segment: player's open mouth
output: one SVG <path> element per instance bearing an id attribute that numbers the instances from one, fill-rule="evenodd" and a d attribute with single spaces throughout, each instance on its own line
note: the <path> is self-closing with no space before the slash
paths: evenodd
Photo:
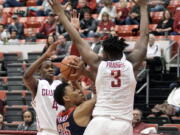
<path id="1" fill-rule="evenodd" d="M 48 72 L 49 75 L 54 75 L 54 72 Z"/>

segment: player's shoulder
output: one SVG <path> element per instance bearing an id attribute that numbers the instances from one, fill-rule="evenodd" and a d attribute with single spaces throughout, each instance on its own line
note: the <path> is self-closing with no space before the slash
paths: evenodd
<path id="1" fill-rule="evenodd" d="M 58 113 L 58 117 L 62 117 L 66 115 L 68 115 L 68 116 L 73 112 L 75 112 L 73 111 L 77 108 L 76 107 L 72 107 L 67 110 L 62 111 Z"/>
<path id="2" fill-rule="evenodd" d="M 63 82 L 60 80 L 53 80 L 53 81 L 52 85 L 56 86 L 61 84 Z"/>

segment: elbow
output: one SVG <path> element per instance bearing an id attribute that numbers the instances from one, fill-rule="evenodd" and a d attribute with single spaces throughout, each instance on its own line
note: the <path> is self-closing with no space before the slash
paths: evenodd
<path id="1" fill-rule="evenodd" d="M 25 81 L 29 80 L 30 77 L 26 71 L 23 75 L 23 81 Z"/>

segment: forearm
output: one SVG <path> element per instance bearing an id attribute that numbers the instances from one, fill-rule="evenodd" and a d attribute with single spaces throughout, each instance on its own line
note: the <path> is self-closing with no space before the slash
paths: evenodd
<path id="1" fill-rule="evenodd" d="M 163 29 L 162 29 L 164 32 L 169 31 L 173 30 L 172 29 L 170 26 L 169 28 Z"/>
<path id="2" fill-rule="evenodd" d="M 132 63 L 133 61 L 133 64 L 135 68 L 138 67 L 139 63 L 143 61 L 146 55 L 147 49 L 148 40 L 149 36 L 148 27 L 149 23 L 147 9 L 147 5 L 144 5 L 140 7 L 141 14 L 140 29 L 140 37 L 137 42 L 136 41 L 135 47 L 133 51 L 128 57 L 128 58 Z"/>
<path id="3" fill-rule="evenodd" d="M 94 83 L 96 76 L 97 75 L 93 72 L 87 69 L 86 69 L 83 71 L 83 75 L 89 77 Z"/>
<path id="4" fill-rule="evenodd" d="M 137 61 L 142 61 L 146 55 L 147 51 L 147 47 L 149 39 L 149 27 L 148 29 L 149 21 L 148 14 L 147 10 L 148 12 L 147 6 L 141 6 L 140 8 L 141 14 L 141 18 L 140 25 L 141 23 L 140 28 L 140 37 L 138 45 L 137 43 L 137 48 L 135 49 L 139 50 L 139 54 L 140 53 Z"/>
<path id="5" fill-rule="evenodd" d="M 141 6 L 140 8 L 141 16 L 140 25 L 141 23 L 140 28 L 140 38 L 149 37 L 149 28 L 148 27 L 149 23 L 148 12 L 147 13 L 148 10 L 147 5 L 145 6 Z"/>

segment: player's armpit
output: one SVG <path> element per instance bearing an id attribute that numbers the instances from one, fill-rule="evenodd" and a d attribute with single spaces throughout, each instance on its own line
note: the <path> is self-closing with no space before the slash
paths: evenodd
<path id="1" fill-rule="evenodd" d="M 75 109 L 73 117 L 74 117 L 74 121 L 75 121 L 77 125 L 85 127 L 88 124 L 92 117 L 92 112 L 94 108 L 94 106 L 96 102 L 96 96 L 93 97 L 93 98 L 87 101 L 86 101 L 80 105 Z"/>

